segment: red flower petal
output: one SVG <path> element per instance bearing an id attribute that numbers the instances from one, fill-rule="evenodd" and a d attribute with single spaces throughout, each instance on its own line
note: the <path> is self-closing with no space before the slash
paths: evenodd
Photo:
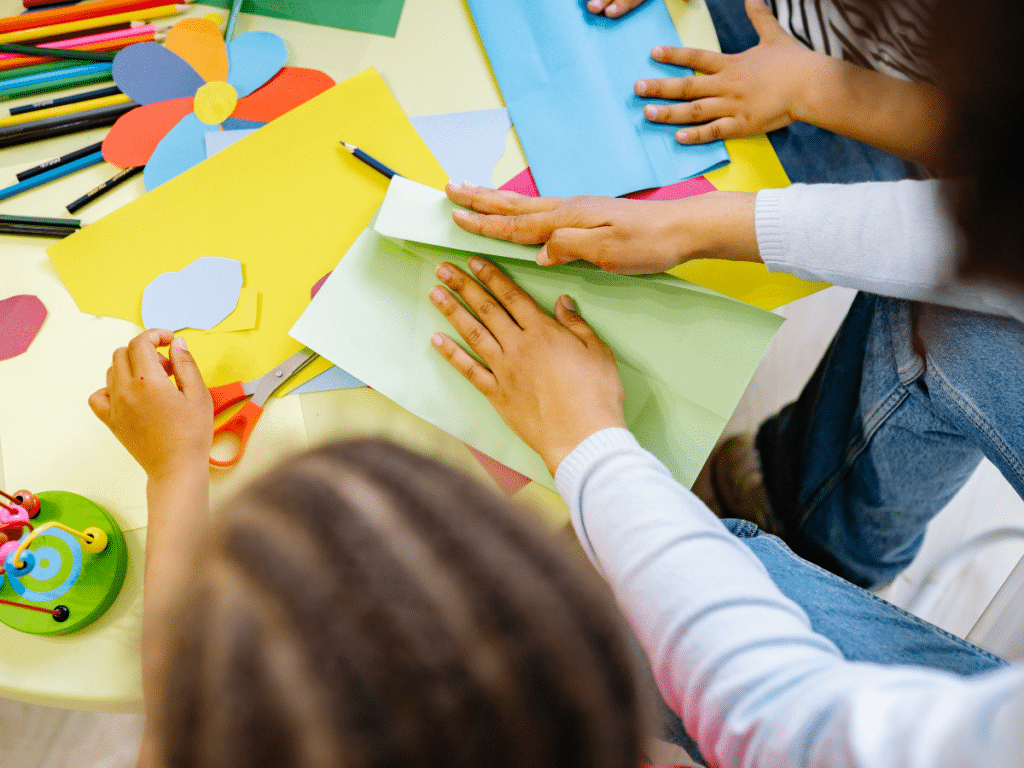
<path id="1" fill-rule="evenodd" d="M 231 117 L 256 122 L 269 122 L 322 93 L 335 85 L 334 80 L 321 71 L 294 67 L 285 67 L 263 86 L 248 96 L 241 99 Z"/>
<path id="2" fill-rule="evenodd" d="M 104 159 L 113 164 L 124 168 L 145 165 L 149 160 L 156 146 L 173 127 L 183 118 L 192 112 L 194 98 L 180 98 L 141 106 L 121 116 L 114 125 L 104 141 L 102 148 Z"/>

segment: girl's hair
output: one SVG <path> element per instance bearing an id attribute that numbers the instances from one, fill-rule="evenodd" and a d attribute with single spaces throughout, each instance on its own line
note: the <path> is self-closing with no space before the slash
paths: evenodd
<path id="1" fill-rule="evenodd" d="M 161 731 L 165 762 L 172 767 L 357 768 L 635 768 L 640 762 L 647 700 L 633 668 L 634 656 L 621 617 L 599 579 L 527 517 L 531 514 L 440 463 L 384 442 L 367 440 L 329 445 L 287 462 L 242 493 L 220 513 L 208 542 L 200 552 L 170 657 Z"/>

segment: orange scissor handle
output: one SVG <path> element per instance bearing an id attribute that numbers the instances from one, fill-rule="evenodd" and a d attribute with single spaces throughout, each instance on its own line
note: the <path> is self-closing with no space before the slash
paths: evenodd
<path id="1" fill-rule="evenodd" d="M 218 414 L 222 412 L 230 406 L 248 397 L 241 382 L 235 382 L 233 383 L 209 388 L 213 403 L 214 409 L 214 414 Z"/>
<path id="2" fill-rule="evenodd" d="M 218 436 L 229 433 L 236 435 L 240 440 L 240 445 L 237 454 L 228 461 L 220 461 L 210 456 L 209 463 L 214 466 L 221 467 L 227 467 L 235 465 L 241 458 L 244 453 L 248 439 L 251 433 L 263 411 L 262 407 L 250 401 L 244 404 L 240 410 L 221 426 L 214 430 L 213 436 L 215 442 Z"/>

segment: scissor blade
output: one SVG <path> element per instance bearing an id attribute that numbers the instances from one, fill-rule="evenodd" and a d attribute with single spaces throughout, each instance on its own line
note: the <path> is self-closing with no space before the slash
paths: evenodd
<path id="1" fill-rule="evenodd" d="M 258 380 L 251 402 L 262 407 L 275 392 L 295 375 L 316 359 L 318 354 L 308 349 L 304 349 L 289 358 L 280 365 Z"/>

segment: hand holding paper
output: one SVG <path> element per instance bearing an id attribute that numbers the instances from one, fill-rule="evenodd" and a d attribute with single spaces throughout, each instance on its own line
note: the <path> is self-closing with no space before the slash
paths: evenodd
<path id="1" fill-rule="evenodd" d="M 432 343 L 451 364 L 489 400 L 503 420 L 542 457 L 552 477 L 563 459 L 584 439 L 606 427 L 625 427 L 623 385 L 611 350 L 579 315 L 567 295 L 555 302 L 554 319 L 539 308 L 535 301 L 494 265 L 476 257 L 468 265 L 487 290 L 460 269 L 449 263 L 440 264 L 435 274 L 471 308 L 473 315 L 450 293 L 437 286 L 430 293 L 431 298 L 486 367 L 443 333 L 434 333 Z"/>

